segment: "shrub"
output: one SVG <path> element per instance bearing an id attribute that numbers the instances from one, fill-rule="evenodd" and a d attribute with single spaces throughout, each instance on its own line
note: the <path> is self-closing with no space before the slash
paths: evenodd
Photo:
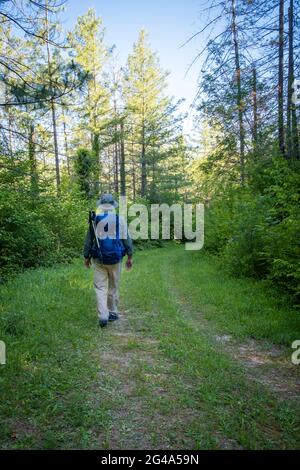
<path id="1" fill-rule="evenodd" d="M 225 193 L 223 199 L 217 197 L 206 214 L 205 239 L 205 249 L 222 257 L 225 266 L 234 274 L 268 279 L 277 286 L 290 295 L 294 303 L 298 303 L 300 299 L 300 245 L 299 241 L 300 225 L 300 208 L 299 173 L 298 169 L 282 159 L 275 159 L 272 163 L 265 166 L 264 170 L 252 168 L 253 173 L 260 171 L 259 180 L 260 186 L 259 191 L 251 185 L 243 189 L 230 190 L 230 197 Z"/>
<path id="2" fill-rule="evenodd" d="M 65 194 L 59 199 L 55 196 L 41 194 L 34 200 L 22 197 L 18 194 L 2 191 L 0 199 L 0 274 L 2 281 L 19 270 L 40 265 L 49 265 L 57 262 L 68 261 L 79 255 L 82 249 L 88 216 L 86 202 L 80 201 L 76 195 L 71 193 Z"/>

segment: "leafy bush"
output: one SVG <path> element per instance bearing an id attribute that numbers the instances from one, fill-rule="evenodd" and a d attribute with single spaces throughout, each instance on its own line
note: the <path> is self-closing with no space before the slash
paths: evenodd
<path id="1" fill-rule="evenodd" d="M 41 265 L 48 265 L 58 262 L 71 260 L 81 252 L 88 218 L 86 203 L 78 198 L 75 193 L 66 193 L 59 199 L 55 196 L 40 194 L 35 200 L 25 197 L 13 192 L 2 191 L 0 198 L 0 275 L 2 280 L 20 270 Z"/>
<path id="2" fill-rule="evenodd" d="M 266 221 L 268 202 L 264 197 L 252 198 L 245 195 L 242 199 L 235 202 L 233 217 L 230 223 L 231 231 L 231 235 L 223 249 L 224 260 L 229 269 L 236 274 L 261 278 L 267 274 L 269 269 L 269 263 L 264 254 L 263 249 L 265 238 L 265 231 L 268 225 Z"/>
<path id="3" fill-rule="evenodd" d="M 227 200 L 219 200 L 221 199 L 215 201 L 210 208 L 205 210 L 205 222 L 204 233 L 205 235 L 204 248 L 210 252 L 217 254 L 221 252 L 230 239 L 232 235 L 232 229 L 231 225 L 232 217 L 232 203 Z"/>
<path id="4" fill-rule="evenodd" d="M 205 250 L 221 255 L 225 265 L 233 274 L 269 279 L 276 285 L 289 294 L 296 304 L 300 299 L 300 246 L 299 242 L 300 224 L 300 211 L 299 170 L 281 159 L 275 159 L 265 167 L 264 171 L 260 170 L 259 179 L 260 189 L 249 186 L 241 190 L 237 190 L 228 198 L 225 192 L 224 198 L 216 198 L 206 215 L 205 238 Z M 254 176 L 258 169 L 252 168 Z"/>

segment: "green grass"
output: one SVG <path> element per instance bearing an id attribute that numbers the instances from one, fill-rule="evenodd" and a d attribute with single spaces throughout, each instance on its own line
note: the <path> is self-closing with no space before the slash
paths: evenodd
<path id="1" fill-rule="evenodd" d="M 126 319 L 101 330 L 97 328 L 91 272 L 83 269 L 81 261 L 69 266 L 27 272 L 1 288 L 0 339 L 7 343 L 7 364 L 0 367 L 1 402 L 0 407 L 1 423 L 0 436 L 1 448 L 172 448 L 296 448 L 299 444 L 299 423 L 295 400 L 280 400 L 266 387 L 249 379 L 244 368 L 216 345 L 211 336 L 216 332 L 228 332 L 238 338 L 255 337 L 286 344 L 300 336 L 294 312 L 278 307 L 268 292 L 259 284 L 224 276 L 215 261 L 197 253 L 186 252 L 181 247 L 157 249 L 136 253 L 134 270 L 122 274 L 121 298 Z"/>
<path id="2" fill-rule="evenodd" d="M 90 430 L 94 422 L 106 426 L 105 406 L 99 407 L 98 398 L 91 394 L 90 382 L 97 379 L 98 364 L 90 363 L 90 353 L 97 340 L 95 333 L 95 319 L 91 299 L 91 286 L 87 275 L 76 265 L 53 269 L 40 269 L 23 274 L 10 284 L 1 288 L 2 304 L 0 318 L 0 338 L 6 342 L 7 364 L 1 367 L 0 374 L 1 398 L 0 409 L 2 420 L 0 434 L 3 447 L 24 448 L 50 448 L 65 445 L 69 447 L 88 447 L 90 443 Z"/>
<path id="3" fill-rule="evenodd" d="M 211 321 L 221 331 L 233 334 L 241 338 L 250 337 L 261 339 L 266 339 L 278 344 L 284 344 L 290 347 L 292 342 L 300 336 L 300 311 L 282 305 L 280 294 L 265 287 L 262 283 L 249 279 L 239 279 L 231 277 L 222 271 L 217 260 L 199 253 L 188 252 L 185 256 L 178 257 L 176 267 L 171 273 L 172 281 L 181 294 L 185 296 L 194 308 L 200 309 L 205 318 Z"/>

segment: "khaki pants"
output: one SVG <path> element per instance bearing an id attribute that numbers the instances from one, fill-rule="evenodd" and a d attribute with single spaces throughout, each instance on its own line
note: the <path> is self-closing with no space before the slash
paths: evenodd
<path id="1" fill-rule="evenodd" d="M 97 307 L 99 319 L 104 320 L 108 320 L 109 312 L 116 313 L 118 312 L 119 290 L 119 285 L 121 272 L 122 262 L 112 265 L 104 265 L 93 262 L 94 270 L 94 285 L 96 294 L 97 302 Z"/>

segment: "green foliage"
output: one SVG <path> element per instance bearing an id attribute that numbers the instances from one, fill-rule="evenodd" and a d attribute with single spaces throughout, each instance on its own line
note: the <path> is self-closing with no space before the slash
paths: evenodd
<path id="1" fill-rule="evenodd" d="M 22 269 L 71 260 L 81 252 L 86 225 L 87 215 L 86 203 L 82 201 L 77 191 L 69 187 L 63 190 L 60 199 L 40 187 L 38 195 L 30 193 L 30 180 L 26 181 L 23 174 L 23 181 L 19 181 L 18 191 L 11 191 L 9 187 L 10 182 L 6 172 L 2 171 L 1 175 L 0 210 L 0 275 L 2 280 Z M 16 163 L 15 170 L 19 169 Z"/>
<path id="2" fill-rule="evenodd" d="M 205 249 L 213 253 L 219 253 L 229 239 L 231 234 L 230 226 L 229 226 L 231 219 L 232 211 L 230 202 L 225 200 L 214 201 L 214 202 L 210 208 L 205 210 Z"/>
<path id="3" fill-rule="evenodd" d="M 82 148 L 78 148 L 76 152 L 74 164 L 74 168 L 75 172 L 78 177 L 79 187 L 83 195 L 87 198 L 91 196 L 91 189 L 92 177 L 95 172 L 97 160 L 94 152 L 88 149 Z"/>
<path id="4" fill-rule="evenodd" d="M 229 198 L 225 192 L 223 197 L 216 198 L 206 216 L 206 233 L 205 246 L 208 251 L 221 254 L 225 264 L 234 274 L 262 278 L 266 278 L 290 294 L 294 302 L 300 302 L 300 270 L 299 266 L 300 254 L 300 247 L 298 237 L 300 226 L 298 169 L 279 158 L 275 158 L 262 169 L 258 164 L 250 169 L 251 177 L 259 184 L 259 192 L 257 187 L 249 187 L 244 189 L 228 190 Z"/>
<path id="5" fill-rule="evenodd" d="M 231 271 L 237 274 L 262 278 L 269 270 L 268 261 L 263 255 L 262 248 L 266 234 L 264 229 L 268 226 L 267 215 L 270 202 L 262 197 L 252 198 L 247 195 L 242 195 L 239 200 L 235 202 L 230 225 L 230 237 L 224 247 L 224 256 L 227 264 Z"/>
<path id="6" fill-rule="evenodd" d="M 77 110 L 80 123 L 76 130 L 77 137 L 80 144 L 90 142 L 90 136 L 92 141 L 92 150 L 99 159 L 100 145 L 100 135 L 109 122 L 109 111 L 110 107 L 109 98 L 109 92 L 106 86 L 103 74 L 103 68 L 109 58 L 110 52 L 104 42 L 104 29 L 101 18 L 96 15 L 95 9 L 89 8 L 86 14 L 78 17 L 74 30 L 70 32 L 68 38 L 71 48 L 70 53 L 76 62 L 88 76 L 83 90 L 80 90 L 80 101 L 82 104 Z M 98 160 L 99 172 L 100 170 L 99 162 Z"/>

